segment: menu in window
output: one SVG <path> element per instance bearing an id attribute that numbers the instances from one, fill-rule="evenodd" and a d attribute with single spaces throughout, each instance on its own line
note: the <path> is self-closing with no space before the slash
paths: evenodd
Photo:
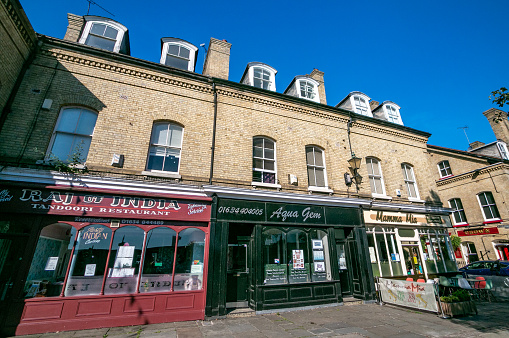
<path id="1" fill-rule="evenodd" d="M 118 249 L 115 261 L 114 266 L 115 269 L 126 268 L 131 268 L 132 266 L 133 259 L 135 246 L 130 246 L 126 245 L 128 246 L 120 246 Z"/>
<path id="2" fill-rule="evenodd" d="M 277 284 L 286 283 L 286 267 L 285 265 L 275 264 L 265 264 L 265 275 L 264 284 Z"/>
<path id="3" fill-rule="evenodd" d="M 304 269 L 305 267 L 304 257 L 303 250 L 292 250 L 292 257 L 293 265 L 293 269 Z"/>
<path id="4" fill-rule="evenodd" d="M 95 276 L 96 264 L 87 264 L 85 268 L 85 272 L 84 276 Z"/>
<path id="5" fill-rule="evenodd" d="M 59 257 L 49 257 L 47 261 L 46 268 L 45 266 L 45 271 L 52 271 L 56 270 L 56 268 L 58 261 Z"/>

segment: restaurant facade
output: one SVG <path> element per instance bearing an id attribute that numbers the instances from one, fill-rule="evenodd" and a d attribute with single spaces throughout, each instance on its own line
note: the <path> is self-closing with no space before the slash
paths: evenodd
<path id="1" fill-rule="evenodd" d="M 105 180 L 83 177 L 77 186 L 69 186 L 63 177 L 49 186 L 30 182 L 35 177 L 24 170 L 25 177 L 17 177 L 17 182 L 2 180 L 0 190 L 2 197 L 0 204 L 0 250 L 2 254 L 1 297 L 1 324 L 4 334 L 24 334 L 175 321 L 204 319 L 204 312 L 207 278 L 208 246 L 211 199 L 193 187 L 180 186 L 172 191 L 171 186 L 152 185 L 133 182 L 118 182 L 114 185 Z"/>

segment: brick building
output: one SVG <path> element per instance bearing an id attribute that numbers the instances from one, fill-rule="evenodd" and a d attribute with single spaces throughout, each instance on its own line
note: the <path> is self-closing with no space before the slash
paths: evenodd
<path id="1" fill-rule="evenodd" d="M 461 237 L 461 245 L 456 252 L 456 257 L 459 265 L 463 265 L 480 260 L 509 260 L 509 253 L 508 208 L 506 202 L 508 198 L 509 168 L 507 146 L 509 131 L 509 124 L 506 113 L 498 109 L 491 108 L 483 113 L 489 121 L 497 140 L 488 144 L 476 141 L 471 144 L 469 151 L 463 151 L 428 145 L 428 151 L 430 155 L 430 166 L 436 168 L 436 181 L 438 193 L 445 205 L 450 207 L 454 210 L 451 218 L 454 229 L 450 229 L 450 234 Z"/>
<path id="2" fill-rule="evenodd" d="M 398 104 L 388 100 L 380 104 L 361 92 L 352 92 L 336 106 L 327 105 L 324 72 L 314 69 L 309 74 L 296 76 L 283 93 L 276 92 L 276 69 L 260 62 L 249 62 L 239 84 L 229 80 L 230 43 L 211 38 L 202 75 L 194 71 L 199 48 L 179 38 L 162 38 L 160 64 L 131 57 L 128 27 L 105 17 L 68 15 L 69 25 L 64 39 L 34 34 L 27 21 L 11 27 L 8 36 L 30 31 L 38 47 L 28 52 L 26 70 L 18 70 L 18 84 L 7 99 L 0 129 L 1 187 L 0 220 L 4 261 L 0 261 L 0 289 L 2 297 L 0 319 L 5 332 L 27 333 L 196 319 L 226 314 L 230 309 L 248 307 L 259 312 L 283 308 L 342 303 L 344 298 L 353 297 L 367 301 L 374 300 L 373 276 L 427 276 L 457 270 L 447 232 L 449 209 L 442 206 L 434 168 L 430 167 L 427 141 L 430 134 L 404 126 Z M 11 8 L 20 4 L 13 0 L 2 2 L 2 15 L 17 23 Z M 8 62 L 12 53 L 0 54 L 1 62 Z"/>

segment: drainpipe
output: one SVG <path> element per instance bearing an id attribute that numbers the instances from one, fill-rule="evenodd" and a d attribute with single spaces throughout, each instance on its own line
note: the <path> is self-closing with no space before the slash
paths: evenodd
<path id="1" fill-rule="evenodd" d="M 214 171 L 214 167 L 215 145 L 216 132 L 217 118 L 217 94 L 215 82 L 211 78 L 210 80 L 212 83 L 213 97 L 214 107 L 213 128 L 212 140 L 211 149 L 211 158 L 209 180 L 209 185 L 212 185 L 213 175 Z"/>

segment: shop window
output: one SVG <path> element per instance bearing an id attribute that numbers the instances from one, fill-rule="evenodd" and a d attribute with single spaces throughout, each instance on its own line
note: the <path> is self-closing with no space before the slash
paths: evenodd
<path id="1" fill-rule="evenodd" d="M 467 221 L 463 206 L 461 200 L 462 199 L 456 198 L 449 200 L 449 205 L 453 210 L 452 216 L 454 224 L 455 225 L 467 225 Z"/>
<path id="2" fill-rule="evenodd" d="M 429 234 L 425 233 L 421 233 L 420 236 L 420 240 L 421 246 L 423 253 L 423 257 L 426 267 L 428 274 L 433 274 L 438 272 L 438 270 L 436 264 L 436 258 L 433 251 Z"/>
<path id="3" fill-rule="evenodd" d="M 263 250 L 264 278 L 264 284 L 282 284 L 287 283 L 287 279 L 285 253 L 286 234 L 282 231 L 278 229 L 269 229 L 262 232 Z"/>
<path id="4" fill-rule="evenodd" d="M 368 247 L 370 259 L 373 275 L 375 277 L 381 277 L 380 270 L 378 263 L 378 259 L 376 250 L 375 239 L 375 234 L 373 233 L 368 233 L 367 235 L 368 243 Z"/>
<path id="5" fill-rule="evenodd" d="M 325 165 L 324 154 L 323 150 L 315 146 L 306 146 L 306 155 L 308 178 L 308 183 L 309 187 L 320 187 L 325 188 L 327 187 L 326 172 Z"/>
<path id="6" fill-rule="evenodd" d="M 77 160 L 81 162 L 85 162 L 87 157 L 93 134 L 97 118 L 97 113 L 87 109 L 79 107 L 68 107 L 62 109 L 59 116 L 50 144 L 49 150 L 46 159 L 50 161 L 56 158 L 65 162 L 69 162 L 73 160 Z"/>
<path id="7" fill-rule="evenodd" d="M 372 193 L 375 197 L 377 195 L 384 196 L 386 195 L 380 163 L 377 159 L 371 157 L 367 157 L 366 162 L 369 180 Z"/>
<path id="8" fill-rule="evenodd" d="M 495 201 L 491 192 L 483 192 L 477 195 L 477 196 L 482 210 L 485 221 L 500 220 L 500 215 L 497 207 Z"/>
<path id="9" fill-rule="evenodd" d="M 147 168 L 148 171 L 156 171 L 174 173 L 178 173 L 180 164 L 181 153 L 183 134 L 183 127 L 172 123 L 164 122 L 154 123 L 152 133 Z"/>
<path id="10" fill-rule="evenodd" d="M 289 283 L 310 282 L 310 263 L 308 247 L 308 236 L 306 232 L 299 230 L 292 230 L 287 235 L 287 258 L 289 270 L 288 271 L 288 277 Z"/>
<path id="11" fill-rule="evenodd" d="M 396 243 L 395 234 L 393 229 L 384 229 L 376 227 L 367 232 L 369 253 L 373 272 L 375 276 L 385 277 L 390 276 L 398 276 L 403 275 L 400 259 L 400 255 L 398 252 Z"/>
<path id="12" fill-rule="evenodd" d="M 252 180 L 254 186 L 258 183 L 271 184 L 276 184 L 276 165 L 275 142 L 267 138 L 261 137 L 255 137 L 253 140 L 253 163 Z"/>
<path id="13" fill-rule="evenodd" d="M 439 241 L 439 243 L 443 257 L 444 262 L 446 270 L 447 271 L 457 271 L 456 261 L 455 259 L 454 252 L 451 245 L 449 237 L 447 234 L 440 234 L 438 235 Z"/>
<path id="14" fill-rule="evenodd" d="M 310 231 L 311 248 L 312 262 L 310 267 L 312 280 L 313 282 L 318 281 L 324 281 L 332 279 L 332 275 L 331 268 L 329 265 L 330 260 L 329 257 L 329 252 L 328 237 L 326 232 L 321 230 L 316 230 L 314 229 Z"/>
<path id="15" fill-rule="evenodd" d="M 76 232 L 75 228 L 63 223 L 55 223 L 47 226 L 43 228 L 39 237 L 26 281 L 25 288 L 25 298 L 40 297 L 57 297 L 61 294 L 66 273 Z"/>
<path id="16" fill-rule="evenodd" d="M 111 228 L 101 225 L 89 225 L 79 231 L 77 241 L 75 247 L 70 270 L 65 291 L 65 296 L 99 295 L 101 291 L 103 282 L 103 278 L 106 266 L 112 234 Z"/>
<path id="17" fill-rule="evenodd" d="M 115 231 L 111 248 L 106 280 L 104 290 L 104 294 L 115 294 L 134 293 L 136 289 L 144 238 L 144 231 L 140 228 L 133 226 L 125 226 Z"/>
<path id="18" fill-rule="evenodd" d="M 175 268 L 174 286 L 173 291 L 195 290 L 199 290 L 203 288 L 204 253 L 205 239 L 205 233 L 199 229 L 193 228 L 189 228 L 182 231 L 178 234 L 177 250 Z"/>
<path id="19" fill-rule="evenodd" d="M 149 231 L 147 235 L 147 241 L 143 269 L 139 291 L 142 292 L 151 292 L 170 291 L 172 283 L 174 256 L 175 252 L 176 232 L 172 229 L 163 227 L 159 227 Z"/>
<path id="20" fill-rule="evenodd" d="M 419 195 L 415 178 L 414 173 L 413 167 L 406 163 L 401 164 L 402 169 L 404 178 L 405 185 L 407 190 L 408 198 L 411 200 L 417 200 L 419 199 Z"/>
<path id="21" fill-rule="evenodd" d="M 439 163 L 438 162 L 438 167 L 440 175 L 441 178 L 445 178 L 453 175 L 452 174 L 452 173 L 449 161 L 446 160 Z"/>

